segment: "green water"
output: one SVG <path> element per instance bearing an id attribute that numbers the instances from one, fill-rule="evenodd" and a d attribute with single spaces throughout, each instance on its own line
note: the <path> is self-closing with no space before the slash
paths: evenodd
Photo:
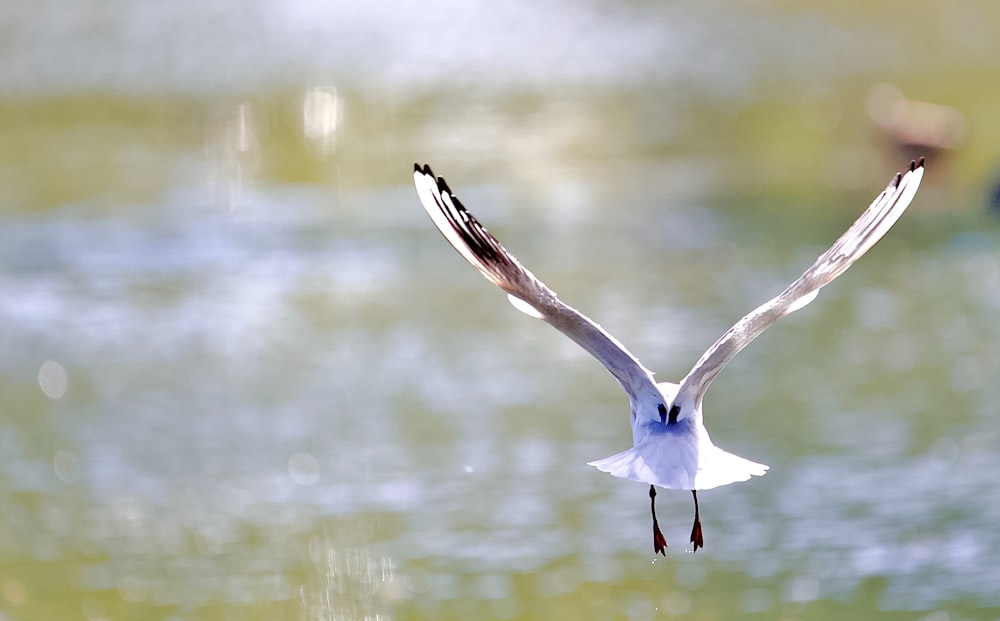
<path id="1" fill-rule="evenodd" d="M 472 9 L 459 5 L 228 3 L 203 5 L 10 3 L 0 15 L 0 263 L 0 619 L 730 619 L 987 619 L 1000 617 L 1000 383 L 1000 225 L 985 208 L 996 163 L 996 9 L 971 3 L 806 9 L 785 3 L 565 5 Z M 706 420 L 717 445 L 772 467 L 767 476 L 700 495 L 707 548 L 686 553 L 692 510 L 689 493 L 663 491 L 657 501 L 670 555 L 654 560 L 645 486 L 608 477 L 585 464 L 628 447 L 627 399 L 601 366 L 550 327 L 519 314 L 442 240 L 417 203 L 410 176 L 413 161 L 429 162 L 500 239 L 568 302 L 602 323 L 664 380 L 677 380 L 731 322 L 784 287 L 841 233 L 906 161 L 865 115 L 869 86 L 889 80 L 910 96 L 956 106 L 969 124 L 962 148 L 935 154 L 914 205 L 884 241 L 805 310 L 781 321 L 733 361 L 707 395 Z"/>

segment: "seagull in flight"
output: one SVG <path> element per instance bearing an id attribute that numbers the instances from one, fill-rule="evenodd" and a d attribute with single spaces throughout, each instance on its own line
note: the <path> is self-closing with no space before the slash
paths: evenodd
<path id="1" fill-rule="evenodd" d="M 703 422 L 702 403 L 705 393 L 724 365 L 778 319 L 811 303 L 821 288 L 834 280 L 877 243 L 901 216 L 914 197 L 924 173 L 923 157 L 898 174 L 841 237 L 784 291 L 747 314 L 710 346 L 680 383 L 656 382 L 650 371 L 616 339 L 589 318 L 561 301 L 552 290 L 519 263 L 458 199 L 443 178 L 436 177 L 428 165 L 414 164 L 414 183 L 422 205 L 446 240 L 488 280 L 504 291 L 514 308 L 552 325 L 600 361 L 615 378 L 629 397 L 633 447 L 589 464 L 614 476 L 648 484 L 653 526 L 654 553 L 664 554 L 667 543 L 657 523 L 655 508 L 656 487 L 692 491 L 695 514 L 690 540 L 694 553 L 704 545 L 697 492 L 763 475 L 769 467 L 729 453 L 714 445 Z"/>

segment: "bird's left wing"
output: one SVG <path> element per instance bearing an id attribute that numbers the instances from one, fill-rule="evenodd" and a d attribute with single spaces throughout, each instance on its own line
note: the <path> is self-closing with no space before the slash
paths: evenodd
<path id="1" fill-rule="evenodd" d="M 518 310 L 545 321 L 565 334 L 600 361 L 615 377 L 631 397 L 657 390 L 652 375 L 625 347 L 593 321 L 558 299 L 557 295 L 525 268 L 480 223 L 464 206 L 452 192 L 443 178 L 435 177 L 430 167 L 414 164 L 414 181 L 421 203 L 447 241 L 486 278 L 507 293 L 510 301 Z"/>
<path id="2" fill-rule="evenodd" d="M 924 158 L 911 163 L 905 174 L 897 173 L 893 180 L 843 235 L 798 278 L 780 294 L 743 317 L 707 350 L 680 384 L 674 403 L 683 407 L 687 404 L 697 407 L 711 383 L 726 364 L 755 338 L 780 318 L 805 306 L 815 298 L 820 288 L 834 280 L 871 248 L 894 224 L 912 201 L 923 175 Z"/>

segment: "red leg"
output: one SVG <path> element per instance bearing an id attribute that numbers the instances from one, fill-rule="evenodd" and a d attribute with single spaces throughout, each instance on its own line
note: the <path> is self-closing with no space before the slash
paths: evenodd
<path id="1" fill-rule="evenodd" d="M 656 494 L 654 486 L 651 484 L 649 494 L 651 501 L 651 509 L 653 524 L 653 532 L 654 554 L 659 553 L 665 556 L 665 550 L 667 546 L 667 543 L 658 525 L 655 510 L 655 498 Z"/>
<path id="2" fill-rule="evenodd" d="M 692 489 L 695 507 L 695 517 L 690 539 L 690 541 L 693 545 L 693 552 L 697 552 L 698 549 L 704 547 L 704 542 L 697 495 L 696 491 Z"/>

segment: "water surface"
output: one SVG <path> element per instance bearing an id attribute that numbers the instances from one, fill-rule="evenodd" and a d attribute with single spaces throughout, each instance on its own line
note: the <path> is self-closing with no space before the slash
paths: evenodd
<path id="1" fill-rule="evenodd" d="M 445 3 L 424 7 L 205 6 L 194 13 L 140 3 L 110 9 L 4 9 L 17 43 L 0 57 L 0 180 L 0 612 L 11 619 L 426 618 L 993 618 L 1000 612 L 998 387 L 1000 234 L 981 204 L 989 178 L 984 75 L 996 50 L 974 5 L 894 21 L 860 8 L 833 15 L 768 4 L 734 13 L 713 5 L 521 6 L 481 13 Z M 949 92 L 981 132 L 933 165 L 912 209 L 882 243 L 803 311 L 785 319 L 732 362 L 706 399 L 706 419 L 719 446 L 771 466 L 767 477 L 701 494 L 707 547 L 695 556 L 685 551 L 692 513 L 689 494 L 665 492 L 658 498 L 670 556 L 653 561 L 646 489 L 585 466 L 628 446 L 627 400 L 601 366 L 550 327 L 520 315 L 434 232 L 411 187 L 412 161 L 429 161 L 502 241 L 567 301 L 601 322 L 664 380 L 678 380 L 723 329 L 784 287 L 840 234 L 904 162 L 865 117 L 864 96 L 871 82 L 896 79 L 925 99 Z M 963 23 L 963 44 L 946 48 L 967 76 L 926 61 L 916 35 L 952 42 Z"/>

